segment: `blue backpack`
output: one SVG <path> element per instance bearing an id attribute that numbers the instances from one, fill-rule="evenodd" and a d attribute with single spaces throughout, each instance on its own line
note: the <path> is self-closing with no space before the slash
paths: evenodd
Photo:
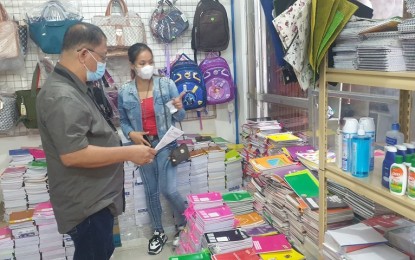
<path id="1" fill-rule="evenodd" d="M 186 54 L 182 53 L 179 57 L 173 64 L 171 67 L 170 77 L 175 83 L 179 93 L 186 92 L 182 99 L 182 102 L 185 110 L 198 109 L 206 106 L 207 102 L 207 95 L 202 72 L 196 63 L 187 56 Z"/>

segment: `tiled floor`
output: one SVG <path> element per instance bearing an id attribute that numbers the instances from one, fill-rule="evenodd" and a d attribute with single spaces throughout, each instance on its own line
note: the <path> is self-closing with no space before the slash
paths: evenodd
<path id="1" fill-rule="evenodd" d="M 174 255 L 172 248 L 172 243 L 170 239 L 169 240 L 164 247 L 162 252 L 157 255 L 148 255 L 147 250 L 147 246 L 148 240 L 144 239 L 136 239 L 134 240 L 122 242 L 123 246 L 116 249 L 111 259 L 118 260 L 168 260 L 170 256 Z"/>

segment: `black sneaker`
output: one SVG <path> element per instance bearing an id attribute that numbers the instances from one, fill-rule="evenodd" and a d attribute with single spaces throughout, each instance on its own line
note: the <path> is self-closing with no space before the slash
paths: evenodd
<path id="1" fill-rule="evenodd" d="M 156 230 L 153 234 L 153 237 L 149 240 L 148 249 L 148 254 L 153 255 L 159 254 L 162 251 L 163 247 L 167 240 L 168 239 L 165 233 L 161 233 L 157 231 Z"/>
<path id="2" fill-rule="evenodd" d="M 175 234 L 174 239 L 172 243 L 173 246 L 178 246 L 180 238 L 180 234 L 182 230 L 183 231 L 184 230 L 184 226 L 179 226 L 178 228 L 178 232 Z"/>

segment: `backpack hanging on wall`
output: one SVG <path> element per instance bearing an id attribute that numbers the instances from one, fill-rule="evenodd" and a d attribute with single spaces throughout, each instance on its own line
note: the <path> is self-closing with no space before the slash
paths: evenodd
<path id="1" fill-rule="evenodd" d="M 220 104 L 228 102 L 234 99 L 235 95 L 235 88 L 229 66 L 226 60 L 215 53 L 209 53 L 205 59 L 201 62 L 199 66 L 202 71 L 207 93 L 207 105 L 213 105 Z"/>
<path id="2" fill-rule="evenodd" d="M 157 8 L 153 12 L 150 19 L 150 28 L 153 36 L 161 42 L 166 43 L 170 43 L 181 35 L 187 30 L 189 26 L 189 22 L 184 13 L 168 0 L 159 0 Z"/>
<path id="3" fill-rule="evenodd" d="M 217 0 L 200 0 L 196 8 L 193 23 L 191 46 L 194 51 L 195 62 L 197 62 L 196 56 L 198 51 L 217 52 L 227 49 L 230 37 L 227 13 L 223 5 Z"/>
<path id="4" fill-rule="evenodd" d="M 202 73 L 200 69 L 197 64 L 186 55 L 187 54 L 182 53 L 179 57 L 173 64 L 171 67 L 170 77 L 175 83 L 179 93 L 186 92 L 182 99 L 182 102 L 185 110 L 198 109 L 206 106 L 207 102 L 206 90 Z"/>

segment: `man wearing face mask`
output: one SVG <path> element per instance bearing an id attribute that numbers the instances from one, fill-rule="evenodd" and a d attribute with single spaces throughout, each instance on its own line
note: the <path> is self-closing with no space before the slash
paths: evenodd
<path id="1" fill-rule="evenodd" d="M 183 94 L 179 95 L 176 85 L 170 78 L 154 75 L 154 63 L 152 50 L 146 44 L 136 43 L 129 48 L 128 55 L 133 80 L 126 83 L 120 88 L 118 100 L 121 127 L 124 134 L 135 144 L 143 144 L 154 147 L 158 144 L 159 140 L 163 138 L 170 126 L 184 119 L 185 115 L 182 102 Z M 162 210 L 159 197 L 161 192 L 174 210 L 174 215 L 177 220 L 179 230 L 185 226 L 185 219 L 183 215 L 185 208 L 184 200 L 177 191 L 176 182 L 176 169 L 168 158 L 171 152 L 177 145 L 175 141 L 158 151 L 157 155 L 152 163 L 140 166 L 140 172 L 144 185 L 148 210 L 154 231 L 148 245 L 148 253 L 152 255 L 159 254 L 167 240 L 162 223 Z M 175 237 L 178 238 L 178 232 Z"/>
<path id="2" fill-rule="evenodd" d="M 68 233 L 72 238 L 75 245 L 75 252 L 74 259 L 109 259 L 114 251 L 112 228 L 114 217 L 121 214 L 123 210 L 123 161 L 132 161 L 139 165 L 151 163 L 156 153 L 154 149 L 142 145 L 120 146 L 120 139 L 114 127 L 107 122 L 93 98 L 92 89 L 85 83 L 100 79 L 105 71 L 107 47 L 105 34 L 96 26 L 86 23 L 79 23 L 69 28 L 64 37 L 60 60 L 46 81 L 37 97 L 37 115 L 42 144 L 45 151 L 48 165 L 49 188 L 51 201 L 60 233 Z"/>

